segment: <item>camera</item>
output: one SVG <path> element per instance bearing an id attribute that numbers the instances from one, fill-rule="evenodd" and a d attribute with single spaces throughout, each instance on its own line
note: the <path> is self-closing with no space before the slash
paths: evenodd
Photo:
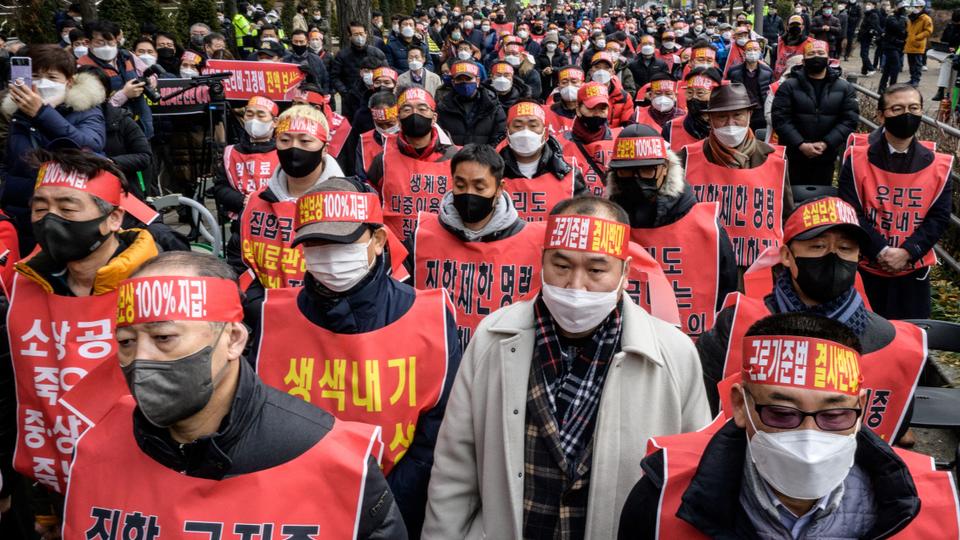
<path id="1" fill-rule="evenodd" d="M 162 68 L 156 64 L 146 69 L 143 73 L 142 76 L 136 79 L 138 82 L 142 82 L 144 85 L 143 91 L 145 96 L 151 101 L 155 103 L 159 102 L 162 98 L 162 97 L 155 87 L 150 84 L 149 77 L 156 75 L 158 76 L 166 72 Z"/>

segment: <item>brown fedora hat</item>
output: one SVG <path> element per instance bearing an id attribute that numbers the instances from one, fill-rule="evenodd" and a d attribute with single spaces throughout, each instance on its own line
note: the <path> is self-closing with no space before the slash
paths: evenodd
<path id="1" fill-rule="evenodd" d="M 755 108 L 757 104 L 752 101 L 746 88 L 742 83 L 729 83 L 714 89 L 711 94 L 708 108 L 702 111 L 706 113 L 719 112 L 728 112 Z"/>

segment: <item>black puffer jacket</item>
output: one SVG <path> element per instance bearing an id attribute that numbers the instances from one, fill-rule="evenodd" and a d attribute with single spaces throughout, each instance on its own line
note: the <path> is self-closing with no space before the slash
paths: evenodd
<path id="1" fill-rule="evenodd" d="M 902 50 L 906 42 L 907 36 L 907 19 L 902 8 L 892 15 L 886 17 L 882 23 L 883 29 L 882 39 L 878 43 L 882 49 L 889 49 Z"/>
<path id="2" fill-rule="evenodd" d="M 360 78 L 359 67 L 362 60 L 371 55 L 386 61 L 386 57 L 382 51 L 375 46 L 369 44 L 372 39 L 368 38 L 368 44 L 360 49 L 351 45 L 342 48 L 331 61 L 330 80 L 333 90 L 342 94 L 348 93 L 351 85 Z"/>
<path id="3" fill-rule="evenodd" d="M 465 99 L 455 92 L 448 92 L 437 105 L 438 122 L 441 127 L 448 132 L 455 144 L 461 146 L 471 143 L 495 145 L 501 141 L 506 135 L 506 115 L 496 95 L 491 91 L 481 86 L 472 99 Z"/>
<path id="4" fill-rule="evenodd" d="M 143 199 L 153 183 L 152 152 L 150 143 L 141 128 L 127 109 L 115 107 L 108 103 L 101 104 L 106 124 L 106 137 L 103 152 L 120 168 L 130 185 L 131 189 L 136 196 Z M 141 172 L 142 180 L 138 177 L 137 172 Z"/>
<path id="5" fill-rule="evenodd" d="M 635 59 L 627 64 L 627 67 L 633 75 L 635 86 L 639 88 L 650 82 L 651 77 L 657 72 L 670 73 L 667 64 L 661 59 L 654 57 L 646 61 L 640 54 Z"/>
<path id="6" fill-rule="evenodd" d="M 842 149 L 849 134 L 857 128 L 859 121 L 859 108 L 854 88 L 845 80 L 840 78 L 840 71 L 828 67 L 827 80 L 819 95 L 815 95 L 815 91 L 802 66 L 796 66 L 791 72 L 792 77 L 783 82 L 775 95 L 772 107 L 772 123 L 781 144 L 788 148 L 788 158 L 792 157 L 791 152 L 798 152 L 799 145 L 805 142 L 825 142 L 829 148 L 823 153 L 835 155 Z"/>

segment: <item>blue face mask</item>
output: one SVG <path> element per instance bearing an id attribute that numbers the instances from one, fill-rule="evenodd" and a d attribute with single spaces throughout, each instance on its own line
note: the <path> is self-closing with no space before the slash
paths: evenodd
<path id="1" fill-rule="evenodd" d="M 469 82 L 465 83 L 457 83 L 453 85 L 454 91 L 459 95 L 463 97 L 473 97 L 477 90 L 478 86 L 477 82 Z"/>

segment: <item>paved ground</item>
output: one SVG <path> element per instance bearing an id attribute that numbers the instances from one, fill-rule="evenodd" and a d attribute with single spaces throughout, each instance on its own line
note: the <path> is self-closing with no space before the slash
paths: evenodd
<path id="1" fill-rule="evenodd" d="M 928 116 L 935 117 L 940 103 L 931 100 L 937 89 L 937 77 L 942 63 L 928 54 L 927 71 L 923 72 L 919 88 L 924 98 L 925 112 Z M 845 74 L 853 74 L 860 75 L 862 63 L 860 58 L 859 43 L 854 48 L 848 61 L 842 61 L 842 67 Z M 869 77 L 858 77 L 857 83 L 876 92 L 882 72 L 878 70 L 876 74 Z M 909 82 L 909 70 L 905 57 L 904 64 L 897 82 Z M 874 49 L 871 49 L 871 57 L 874 53 Z M 868 99 L 861 95 L 861 99 Z"/>

